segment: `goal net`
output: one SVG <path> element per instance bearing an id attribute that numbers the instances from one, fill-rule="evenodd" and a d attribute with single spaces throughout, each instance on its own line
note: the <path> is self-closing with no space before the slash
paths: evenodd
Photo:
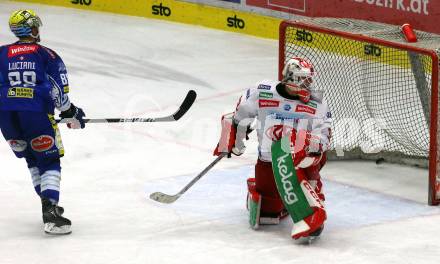
<path id="1" fill-rule="evenodd" d="M 438 50 L 440 46 L 440 36 L 417 31 L 418 43 L 407 43 L 398 26 L 348 19 L 320 18 L 307 18 L 299 21 L 284 21 L 280 27 L 279 79 L 286 60 L 292 57 L 302 57 L 311 61 L 315 69 L 314 89 L 323 91 L 333 117 L 333 128 L 332 150 L 329 154 L 329 159 L 383 159 L 388 162 L 399 163 L 421 166 L 429 169 L 429 188 L 428 201 L 430 205 L 438 205 L 440 201 L 439 151 L 438 146 L 438 80 L 439 71 Z"/>

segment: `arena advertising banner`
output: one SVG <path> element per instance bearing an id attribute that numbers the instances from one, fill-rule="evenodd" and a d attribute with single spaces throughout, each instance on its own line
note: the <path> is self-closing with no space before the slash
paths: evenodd
<path id="1" fill-rule="evenodd" d="M 179 0 L 183 1 L 246 11 L 282 19 L 294 19 L 299 16 L 318 17 L 352 18 L 380 22 L 390 24 L 401 25 L 405 23 L 410 23 L 416 29 L 440 34 L 440 27 L 436 26 L 440 18 L 440 0 Z"/>
<path id="2" fill-rule="evenodd" d="M 229 2 L 236 3 L 241 3 L 241 0 L 218 0 L 221 1 Z"/>
<path id="3" fill-rule="evenodd" d="M 352 18 L 379 22 L 398 25 L 406 23 L 412 24 L 415 29 L 436 33 L 440 33 L 440 29 L 437 25 L 440 20 L 440 1 L 436 0 L 245 0 L 247 5 L 299 15 L 315 17 L 329 17 Z"/>
<path id="4" fill-rule="evenodd" d="M 293 13 L 304 15 L 306 15 L 306 8 L 307 0 L 246 0 L 246 4 L 249 6 L 253 6 L 265 8 L 284 12 Z"/>
<path id="5" fill-rule="evenodd" d="M 86 10 L 100 11 L 165 20 L 175 22 L 199 25 L 217 29 L 252 35 L 259 37 L 278 39 L 279 26 L 282 19 L 274 17 L 266 16 L 252 12 L 247 12 L 235 9 L 210 5 L 203 5 L 198 2 L 192 2 L 173 0 L 104 0 L 13 0 L 19 2 L 25 2 L 46 4 Z M 214 0 L 217 2 L 221 2 L 228 5 L 241 5 L 243 0 Z"/>
<path id="6" fill-rule="evenodd" d="M 416 29 L 440 34 L 440 27 L 436 26 L 440 18 L 440 0 L 133 0 L 129 1 L 119 0 L 21 0 L 21 2 L 31 2 L 109 12 L 162 19 L 204 26 L 269 38 L 278 38 L 278 27 L 281 20 L 286 19 L 294 19 L 301 16 L 351 18 L 401 25 L 405 23 L 410 23 Z"/>
<path id="7" fill-rule="evenodd" d="M 440 33 L 440 28 L 438 24 L 440 20 L 440 1 L 436 0 L 360 0 L 340 1 L 334 0 L 330 1 L 320 0 L 313 0 L 315 7 L 311 7 L 311 12 L 312 16 L 321 16 L 346 17 L 381 22 L 390 24 L 401 25 L 405 23 L 410 23 L 416 29 L 436 33 Z"/>
<path id="8" fill-rule="evenodd" d="M 421 30 L 440 34 L 440 27 L 436 26 L 440 18 L 440 0 L 179 0 L 182 1 L 226 8 L 250 12 L 272 17 L 276 17 L 282 19 L 294 19 L 299 16 L 318 17 L 352 18 L 372 21 L 398 25 L 409 23 L 417 30 Z"/>

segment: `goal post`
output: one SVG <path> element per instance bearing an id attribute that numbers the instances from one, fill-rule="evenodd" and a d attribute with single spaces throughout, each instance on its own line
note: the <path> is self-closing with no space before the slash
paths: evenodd
<path id="1" fill-rule="evenodd" d="M 298 21 L 283 21 L 280 26 L 279 45 L 279 79 L 282 79 L 282 70 L 286 61 L 293 57 L 302 57 L 311 61 L 314 66 L 316 74 L 313 89 L 323 92 L 332 113 L 333 123 L 332 149 L 329 154 L 329 159 L 383 159 L 389 162 L 413 165 L 428 168 L 429 179 L 428 204 L 433 205 L 440 205 L 440 166 L 439 160 L 440 150 L 438 146 L 440 136 L 438 132 L 439 120 L 438 88 L 440 35 L 417 31 L 418 43 L 407 43 L 399 27 L 379 23 L 348 19 L 322 18 L 306 18 Z"/>

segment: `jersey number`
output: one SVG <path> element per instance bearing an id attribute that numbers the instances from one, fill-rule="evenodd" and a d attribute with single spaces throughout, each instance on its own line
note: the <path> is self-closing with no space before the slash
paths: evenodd
<path id="1" fill-rule="evenodd" d="M 64 86 L 68 85 L 68 81 L 67 74 L 60 74 L 60 78 L 63 86 L 64 84 Z"/>
<path id="2" fill-rule="evenodd" d="M 32 87 L 36 85 L 36 73 L 33 71 L 25 71 L 21 73 L 17 71 L 13 72 L 9 72 L 8 77 L 10 82 L 10 86 L 12 87 L 17 86 Z"/>

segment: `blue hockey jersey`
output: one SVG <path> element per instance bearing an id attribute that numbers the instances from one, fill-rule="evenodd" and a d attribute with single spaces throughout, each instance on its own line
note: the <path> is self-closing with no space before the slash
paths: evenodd
<path id="1" fill-rule="evenodd" d="M 66 68 L 61 58 L 55 52 L 48 48 L 35 43 L 23 43 L 17 42 L 12 44 L 0 47 L 0 111 L 24 111 L 43 112 L 53 114 L 55 108 L 61 111 L 69 110 L 70 105 L 70 101 L 68 97 L 69 87 Z"/>

